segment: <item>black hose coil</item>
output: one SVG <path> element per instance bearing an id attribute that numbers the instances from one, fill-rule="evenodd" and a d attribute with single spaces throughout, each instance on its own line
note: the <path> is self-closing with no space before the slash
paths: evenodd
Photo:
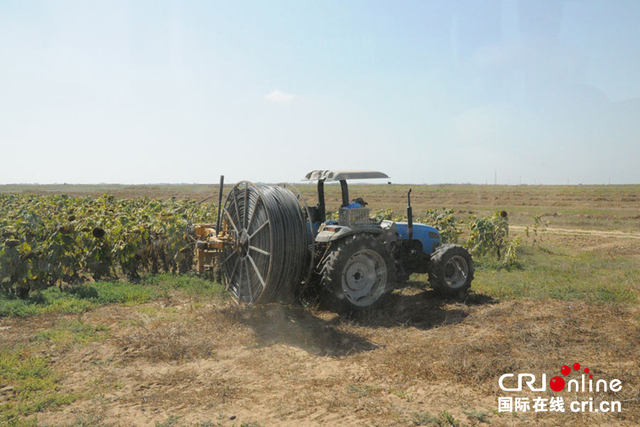
<path id="1" fill-rule="evenodd" d="M 310 232 L 308 228 L 305 210 L 292 192 L 279 186 L 267 185 L 257 185 L 244 181 L 233 187 L 226 199 L 223 214 L 223 220 L 227 221 L 229 230 L 234 237 L 234 244 L 225 246 L 223 253 L 222 267 L 229 291 L 242 303 L 266 303 L 290 296 L 301 283 L 308 272 L 310 252 Z"/>

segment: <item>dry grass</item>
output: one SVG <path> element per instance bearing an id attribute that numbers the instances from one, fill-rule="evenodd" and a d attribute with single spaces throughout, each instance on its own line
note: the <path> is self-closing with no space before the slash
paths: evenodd
<path id="1" fill-rule="evenodd" d="M 9 352 L 27 349 L 55 373 L 55 388 L 76 401 L 36 412 L 38 425 L 203 426 L 311 426 L 315 425 L 372 426 L 442 425 L 447 426 L 585 425 L 636 426 L 640 418 L 640 313 L 636 298 L 640 289 L 637 240 L 596 233 L 544 234 L 542 243 L 524 248 L 525 269 L 511 272 L 478 271 L 473 293 L 463 300 L 444 300 L 415 283 L 393 294 L 384 309 L 347 318 L 317 308 L 278 304 L 244 309 L 217 297 L 205 298 L 174 293 L 140 306 L 104 306 L 78 316 L 49 314 L 20 319 L 0 318 L 0 342 Z M 434 186 L 413 189 L 422 207 L 452 206 L 464 214 L 512 206 L 514 221 L 524 224 L 531 213 L 543 213 L 561 225 L 601 230 L 630 230 L 638 225 L 637 211 L 640 207 L 637 186 L 605 187 L 524 187 Z M 596 379 L 621 379 L 622 392 L 591 394 L 597 399 L 622 400 L 622 414 L 543 413 L 497 414 L 498 378 L 505 373 L 559 374 L 560 366 L 577 362 L 590 369 Z M 392 207 L 404 205 L 404 186 L 359 186 L 370 201 Z M 14 397 L 0 385 L 0 405 Z M 566 400 L 589 396 L 562 392 Z M 34 414 L 14 421 L 25 426 Z M 328 190 L 330 201 L 337 197 L 337 187 Z"/>

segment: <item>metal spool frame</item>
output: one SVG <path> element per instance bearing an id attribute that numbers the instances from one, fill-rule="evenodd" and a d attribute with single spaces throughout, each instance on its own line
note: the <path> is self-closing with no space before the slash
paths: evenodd
<path id="1" fill-rule="evenodd" d="M 223 248 L 221 266 L 228 290 L 236 297 L 239 303 L 254 304 L 272 302 L 281 297 L 289 295 L 304 281 L 308 282 L 311 272 L 315 250 L 309 208 L 297 189 L 289 185 L 276 186 L 266 185 L 257 185 L 248 181 L 242 181 L 234 186 L 227 196 L 222 212 L 225 226 L 232 238 L 232 243 Z"/>

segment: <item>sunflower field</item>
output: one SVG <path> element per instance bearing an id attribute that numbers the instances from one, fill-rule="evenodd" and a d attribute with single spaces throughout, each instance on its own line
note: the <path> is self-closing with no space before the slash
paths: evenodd
<path id="1" fill-rule="evenodd" d="M 107 195 L 99 197 L 71 197 L 64 195 L 45 196 L 24 194 L 0 194 L 0 291 L 6 295 L 24 298 L 32 291 L 54 286 L 72 285 L 92 279 L 97 280 L 124 277 L 134 281 L 144 273 L 182 273 L 190 270 L 193 262 L 193 250 L 186 232 L 190 222 L 215 222 L 217 208 L 212 204 L 204 204 L 189 200 L 165 200 L 146 198 L 129 200 Z"/>

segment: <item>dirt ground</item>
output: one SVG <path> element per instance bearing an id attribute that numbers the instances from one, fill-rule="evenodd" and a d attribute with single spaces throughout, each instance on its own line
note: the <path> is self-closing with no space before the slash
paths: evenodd
<path id="1" fill-rule="evenodd" d="M 503 301 L 473 291 L 465 300 L 444 300 L 415 283 L 391 295 L 389 303 L 381 310 L 349 318 L 311 307 L 277 304 L 244 309 L 225 299 L 202 301 L 171 295 L 141 306 L 106 306 L 78 316 L 49 315 L 20 319 L 0 318 L 0 343 L 11 347 L 32 342 L 38 333 L 67 321 L 77 321 L 105 328 L 103 338 L 84 344 L 47 343 L 41 352 L 62 375 L 64 389 L 85 396 L 66 406 L 38 414 L 38 425 L 112 425 L 116 426 L 179 425 L 225 426 L 402 426 L 423 425 L 442 426 L 517 425 L 632 426 L 640 425 L 640 311 L 637 304 L 593 304 L 577 301 L 523 299 Z M 611 225 L 606 231 L 572 226 L 550 226 L 546 231 L 550 244 L 587 252 L 603 251 L 633 258 L 640 257 L 639 234 L 626 226 L 613 230 L 617 217 L 632 217 L 638 198 L 617 204 L 608 220 Z M 499 389 L 498 380 L 503 373 L 531 373 L 549 379 L 560 374 L 560 367 L 577 363 L 589 369 L 595 380 L 621 380 L 623 390 L 593 393 L 573 392 L 507 392 Z M 563 396 L 566 412 L 498 412 L 498 397 L 546 397 Z M 622 413 L 572 413 L 568 402 L 591 398 L 595 401 L 621 401 Z M 587 200 L 575 208 L 585 209 L 591 201 Z M 569 378 L 580 378 L 574 371 Z"/>
<path id="2" fill-rule="evenodd" d="M 81 321 L 109 327 L 108 338 L 81 346 L 51 346 L 44 351 L 57 371 L 64 372 L 64 390 L 92 395 L 58 411 L 40 413 L 39 425 L 75 425 L 80 418 L 99 425 L 142 426 L 175 420 L 177 425 L 223 425 L 300 426 L 327 425 L 374 426 L 439 425 L 420 423 L 420 415 L 447 412 L 463 425 L 636 425 L 640 415 L 638 407 L 640 329 L 636 309 L 554 301 L 519 301 L 499 302 L 478 294 L 462 302 L 441 301 L 429 291 L 408 288 L 394 296 L 389 306 L 382 311 L 347 320 L 331 313 L 278 304 L 248 309 L 239 308 L 230 302 L 216 301 L 197 308 L 191 301 L 169 298 L 139 307 L 108 306 L 83 314 Z M 498 376 L 507 372 L 558 375 L 561 366 L 577 362 L 590 369 L 597 378 L 620 379 L 624 386 L 621 393 L 597 393 L 598 398 L 623 401 L 622 414 L 544 413 L 513 414 L 497 412 L 497 397 L 510 395 L 498 389 Z M 65 315 L 40 318 L 2 320 L 2 342 L 14 346 L 55 325 Z M 563 392 L 566 402 L 582 396 Z M 551 392 L 539 393 L 548 398 Z"/>

